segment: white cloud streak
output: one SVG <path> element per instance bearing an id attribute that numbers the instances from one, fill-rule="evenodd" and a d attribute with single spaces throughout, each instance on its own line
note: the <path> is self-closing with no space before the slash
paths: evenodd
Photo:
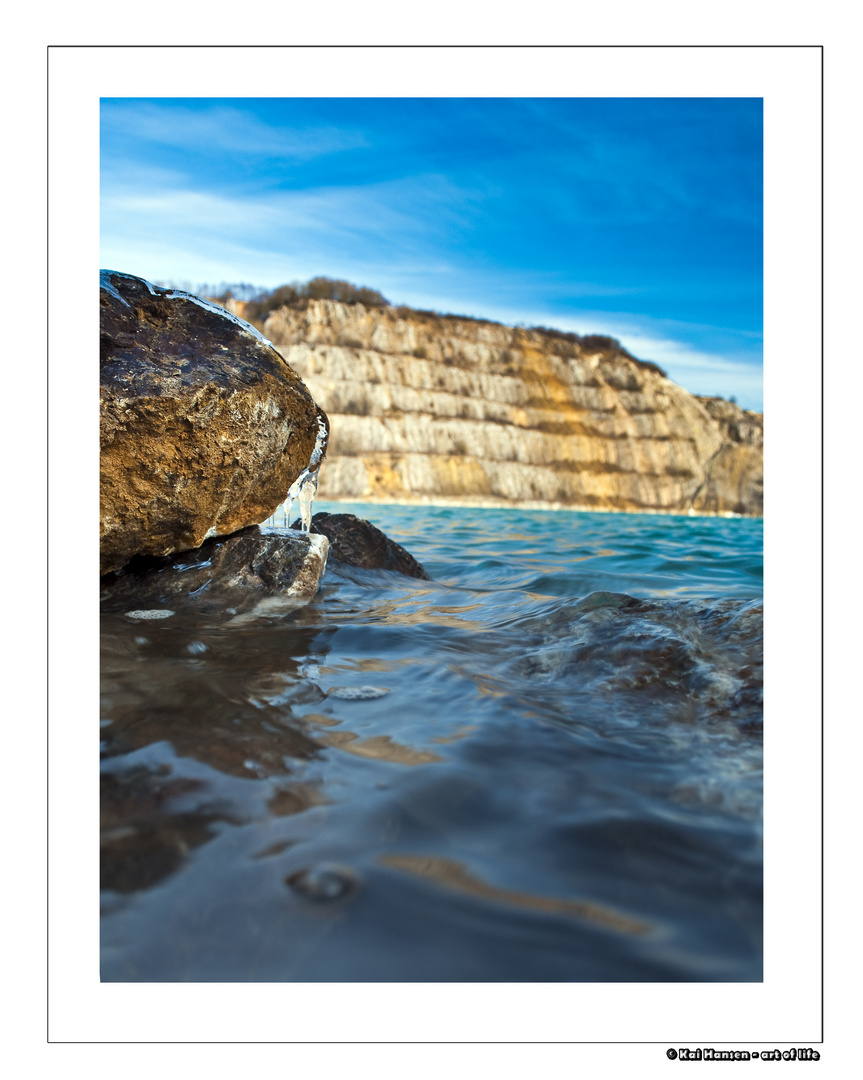
<path id="1" fill-rule="evenodd" d="M 319 274 L 344 277 L 385 290 L 392 281 L 440 279 L 455 273 L 450 252 L 458 259 L 458 241 L 470 228 L 470 219 L 483 193 L 457 188 L 442 176 L 428 175 L 394 181 L 346 187 L 273 192 L 254 198 L 196 190 L 186 185 L 138 185 L 106 182 L 102 192 L 102 261 L 131 273 L 155 274 L 156 279 L 248 281 L 273 286 Z"/>
<path id="2" fill-rule="evenodd" d="M 361 132 L 335 126 L 297 127 L 269 125 L 248 111 L 226 106 L 217 106 L 201 109 L 172 105 L 169 109 L 148 101 L 135 104 L 124 102 L 121 107 L 105 101 L 102 107 L 102 124 L 107 131 L 123 133 L 134 131 L 136 141 L 205 152 L 209 155 L 216 153 L 242 154 L 244 158 L 256 156 L 273 160 L 307 161 L 317 157 L 345 150 L 365 147 L 369 144 Z"/>

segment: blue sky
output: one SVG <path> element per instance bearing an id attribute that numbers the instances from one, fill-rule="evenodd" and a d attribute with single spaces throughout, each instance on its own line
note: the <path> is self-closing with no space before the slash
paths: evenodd
<path id="1" fill-rule="evenodd" d="M 679 383 L 695 393 L 734 396 L 744 407 L 762 408 L 762 108 L 760 99 L 536 98 L 128 99 L 102 99 L 101 266 L 172 283 L 247 282 L 267 288 L 324 274 L 378 289 L 392 302 L 522 324 L 614 335 L 635 355 L 658 363 Z"/>

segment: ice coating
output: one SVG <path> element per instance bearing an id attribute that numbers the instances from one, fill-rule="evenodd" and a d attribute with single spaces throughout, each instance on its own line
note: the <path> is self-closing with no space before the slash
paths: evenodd
<path id="1" fill-rule="evenodd" d="M 255 327 L 218 305 L 187 292 L 179 290 L 172 290 L 164 294 L 168 299 L 186 299 L 209 311 L 218 315 L 237 325 L 240 329 L 254 337 L 261 343 L 272 348 L 272 342 L 261 334 Z"/>
<path id="2" fill-rule="evenodd" d="M 301 527 L 303 532 L 310 532 L 311 522 L 312 517 L 311 508 L 317 489 L 317 473 L 308 475 L 299 492 L 299 497 L 301 512 Z"/>
<path id="3" fill-rule="evenodd" d="M 104 270 L 100 270 L 100 289 L 103 289 L 127 307 L 131 307 L 127 300 L 125 300 L 111 281 L 111 276 L 126 276 L 112 271 Z"/>
<path id="4" fill-rule="evenodd" d="M 255 327 L 218 305 L 182 290 L 161 290 L 145 279 L 121 272 L 102 269 L 100 273 L 100 287 L 104 289 L 127 306 L 131 306 L 121 295 L 111 281 L 112 276 L 130 280 L 143 282 L 151 294 L 156 297 L 164 296 L 169 299 L 183 299 L 191 301 L 206 310 L 214 313 L 233 323 L 246 333 L 250 335 L 263 344 L 272 348 L 272 342 L 261 334 Z"/>
<path id="5" fill-rule="evenodd" d="M 109 278 L 116 277 L 123 278 L 134 281 L 139 281 L 146 285 L 151 295 L 156 296 L 162 295 L 160 290 L 145 279 L 121 272 L 110 270 L 100 270 L 100 286 L 119 298 L 124 303 L 129 307 L 128 302 L 123 299 L 111 282 Z"/>
<path id="6" fill-rule="evenodd" d="M 311 524 L 311 506 L 317 491 L 318 475 L 318 468 L 328 441 L 328 431 L 323 419 L 319 412 L 318 417 L 318 433 L 308 467 L 302 471 L 291 486 L 283 505 L 286 527 L 290 528 L 292 502 L 299 498 L 301 514 L 301 531 L 309 532 Z"/>
<path id="7" fill-rule="evenodd" d="M 325 450 L 328 440 L 328 430 L 320 413 L 317 414 L 318 427 L 318 432 L 316 438 L 316 442 L 310 460 L 309 467 L 312 468 L 318 465 Z"/>
<path id="8" fill-rule="evenodd" d="M 311 524 L 311 506 L 317 490 L 317 473 L 305 469 L 290 488 L 284 504 L 286 526 L 290 528 L 290 520 L 292 503 L 296 499 L 300 501 L 301 523 L 301 531 L 309 533 Z"/>
<path id="9" fill-rule="evenodd" d="M 283 505 L 284 509 L 286 527 L 290 527 L 291 510 L 293 501 L 297 498 L 300 502 L 301 518 L 301 531 L 309 532 L 311 523 L 311 506 L 317 490 L 317 470 L 311 472 L 311 468 L 306 468 L 297 478 L 291 486 Z"/>

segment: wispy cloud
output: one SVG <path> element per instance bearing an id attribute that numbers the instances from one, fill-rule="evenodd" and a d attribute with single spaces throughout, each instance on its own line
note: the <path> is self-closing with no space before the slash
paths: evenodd
<path id="1" fill-rule="evenodd" d="M 106 183 L 102 203 L 103 242 L 109 246 L 159 234 L 175 251 L 185 245 L 190 254 L 213 241 L 251 248 L 260 253 L 295 252 L 301 247 L 312 259 L 339 256 L 354 262 L 359 250 L 370 263 L 384 258 L 391 265 L 406 261 L 421 265 L 435 264 L 443 268 L 451 263 L 440 251 L 469 229 L 471 218 L 483 195 L 454 185 L 444 177 L 430 175 L 363 185 L 295 191 L 276 191 L 252 198 L 163 185 L 145 186 Z"/>
<path id="2" fill-rule="evenodd" d="M 361 132 L 336 126 L 268 124 L 249 110 L 230 106 L 216 105 L 204 108 L 172 104 L 168 106 L 150 102 L 115 104 L 107 100 L 102 107 L 102 131 L 109 135 L 128 135 L 131 131 L 139 143 L 153 143 L 207 154 L 232 153 L 248 156 L 303 161 L 340 151 L 368 146 L 367 140 Z"/>
<path id="3" fill-rule="evenodd" d="M 735 387 L 734 394 L 741 404 L 759 411 L 763 408 L 763 376 L 760 364 L 738 361 L 692 348 L 684 342 L 667 338 L 655 338 L 648 334 L 630 330 L 625 333 L 625 343 L 628 350 L 640 358 L 650 359 L 664 369 L 673 380 L 693 393 L 711 396 L 726 396 L 729 392 L 728 387 Z"/>

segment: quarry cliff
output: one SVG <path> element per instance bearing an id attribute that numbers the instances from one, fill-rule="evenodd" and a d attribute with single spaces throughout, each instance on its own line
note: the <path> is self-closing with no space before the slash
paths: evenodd
<path id="1" fill-rule="evenodd" d="M 540 328 L 511 327 L 478 319 L 323 299 L 279 307 L 260 327 L 330 417 L 331 433 L 327 456 L 320 473 L 319 496 L 335 500 L 447 501 L 494 505 L 542 505 L 592 509 L 762 515 L 763 506 L 763 416 L 718 398 L 697 398 L 668 379 L 656 365 L 636 359 L 611 338 L 577 336 Z M 229 299 L 227 308 L 243 318 L 245 305 Z"/>

